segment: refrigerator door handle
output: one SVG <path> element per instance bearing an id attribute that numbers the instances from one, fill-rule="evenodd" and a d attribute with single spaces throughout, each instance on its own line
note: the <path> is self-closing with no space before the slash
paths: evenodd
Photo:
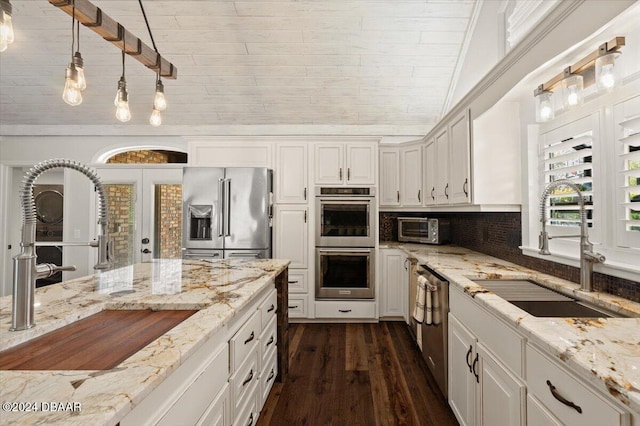
<path id="1" fill-rule="evenodd" d="M 225 219 L 226 225 L 226 229 L 225 236 L 231 236 L 230 224 L 231 214 L 231 179 L 225 179 L 226 187 L 225 193 L 226 201 L 225 200 L 226 215 Z"/>
<path id="2" fill-rule="evenodd" d="M 219 208 L 217 226 L 218 224 L 218 236 L 221 237 L 224 235 L 224 211 L 225 207 L 224 206 L 225 202 L 224 179 L 219 179 L 218 185 L 219 189 Z"/>

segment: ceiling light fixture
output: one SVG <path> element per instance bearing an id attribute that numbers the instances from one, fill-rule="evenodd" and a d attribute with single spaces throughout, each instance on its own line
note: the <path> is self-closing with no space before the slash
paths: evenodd
<path id="1" fill-rule="evenodd" d="M 614 87 L 617 81 L 615 77 L 615 59 L 620 53 L 621 47 L 625 45 L 625 37 L 615 37 L 610 41 L 603 44 L 580 60 L 535 89 L 534 94 L 536 101 L 536 121 L 545 122 L 555 117 L 552 99 L 552 95 L 555 89 L 561 88 L 563 107 L 566 109 L 581 105 L 583 101 L 583 89 L 594 82 L 585 82 L 583 75 L 586 71 L 592 71 L 595 67 L 595 81 L 599 92 L 608 91 Z"/>
<path id="2" fill-rule="evenodd" d="M 116 107 L 116 112 L 115 114 L 117 119 L 122 122 L 128 122 L 131 118 L 131 116 L 128 99 L 128 93 L 126 85 L 125 72 L 125 52 L 126 51 L 122 50 L 122 74 L 120 79 L 118 82 L 118 87 L 114 103 Z M 123 43 L 124 46 L 124 40 Z"/>
<path id="3" fill-rule="evenodd" d="M 9 0 L 0 0 L 0 52 L 4 52 L 8 47 L 8 45 L 14 43 L 14 33 L 12 23 L 12 6 Z"/>
<path id="4" fill-rule="evenodd" d="M 62 98 L 67 105 L 76 106 L 82 104 L 82 95 L 78 83 L 79 73 L 74 60 L 75 34 L 75 27 L 76 23 L 75 16 L 75 9 L 73 9 L 72 20 L 72 37 L 71 52 L 72 58 L 68 66 L 65 71 L 65 83 L 63 91 Z"/>
<path id="5" fill-rule="evenodd" d="M 161 125 L 162 121 L 160 112 L 166 109 L 167 105 L 164 93 L 164 86 L 161 79 L 160 73 L 157 73 L 156 82 L 156 89 L 153 104 L 152 112 L 150 116 L 149 121 L 152 126 L 157 127 Z M 158 51 L 149 23 L 142 1 L 143 0 L 138 0 L 143 17 L 154 49 L 157 55 L 157 62 L 159 62 L 161 57 Z"/>
<path id="6" fill-rule="evenodd" d="M 82 56 L 80 52 L 80 23 L 76 21 L 77 49 L 73 56 L 72 61 L 75 66 L 76 70 L 78 74 L 76 82 L 77 86 L 80 91 L 84 91 L 87 87 L 85 75 L 84 70 L 84 62 Z"/>

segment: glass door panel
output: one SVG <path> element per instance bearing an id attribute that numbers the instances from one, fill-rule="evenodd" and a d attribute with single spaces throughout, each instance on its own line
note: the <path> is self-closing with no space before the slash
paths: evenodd
<path id="1" fill-rule="evenodd" d="M 155 184 L 154 227 L 154 241 L 153 258 L 178 259 L 182 257 L 181 251 L 182 229 L 182 184 Z"/>

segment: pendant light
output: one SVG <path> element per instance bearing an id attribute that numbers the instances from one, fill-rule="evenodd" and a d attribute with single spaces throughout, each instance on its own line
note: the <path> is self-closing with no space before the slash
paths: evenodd
<path id="1" fill-rule="evenodd" d="M 63 100 L 68 104 L 72 106 L 76 106 L 82 104 L 82 96 L 81 91 L 78 86 L 78 71 L 74 62 L 74 53 L 73 55 L 75 44 L 75 27 L 76 23 L 75 16 L 75 1 L 73 2 L 72 25 L 72 39 L 71 52 L 72 58 L 68 66 L 65 71 L 65 84 L 62 96 Z"/>
<path id="2" fill-rule="evenodd" d="M 0 0 L 0 52 L 4 52 L 8 47 L 8 45 L 14 43 L 14 33 L 12 23 L 12 6 L 9 0 Z"/>
<path id="3" fill-rule="evenodd" d="M 84 91 L 87 87 L 86 80 L 83 67 L 83 59 L 80 52 L 80 23 L 76 21 L 77 37 L 77 50 L 73 56 L 72 61 L 74 63 L 76 70 L 78 74 L 76 82 L 77 82 L 77 86 L 80 91 Z"/>
<path id="4" fill-rule="evenodd" d="M 156 81 L 156 89 L 153 104 L 153 108 L 148 122 L 153 126 L 158 128 L 162 123 L 161 111 L 163 111 L 168 107 L 164 93 L 164 86 L 160 77 L 161 71 L 161 58 L 156 45 L 146 14 L 144 7 L 141 0 L 138 0 L 152 44 L 157 56 L 156 62 L 158 67 Z"/>
<path id="5" fill-rule="evenodd" d="M 122 60 L 122 75 L 118 83 L 118 88 L 114 102 L 114 104 L 116 107 L 116 112 L 115 114 L 117 119 L 122 122 L 127 122 L 131 119 L 131 115 L 129 107 L 128 96 L 125 77 L 125 45 L 123 39 Z"/>

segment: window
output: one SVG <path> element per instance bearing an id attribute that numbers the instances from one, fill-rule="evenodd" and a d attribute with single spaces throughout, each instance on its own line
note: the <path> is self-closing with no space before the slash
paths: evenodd
<path id="1" fill-rule="evenodd" d="M 626 247 L 640 248 L 640 95 L 624 102 L 617 104 L 614 108 L 614 118 L 616 125 L 615 133 L 616 139 L 616 189 L 617 195 L 616 199 L 617 209 L 617 238 L 619 246 Z"/>

